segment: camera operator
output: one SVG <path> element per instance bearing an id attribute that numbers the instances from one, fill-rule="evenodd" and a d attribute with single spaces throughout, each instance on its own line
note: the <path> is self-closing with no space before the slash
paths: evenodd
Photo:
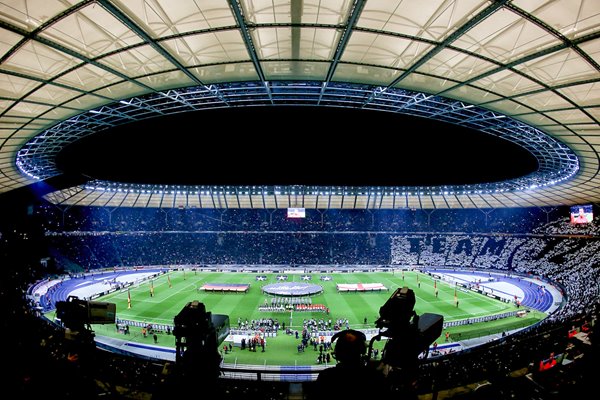
<path id="1" fill-rule="evenodd" d="M 335 342 L 334 357 L 337 361 L 336 365 L 323 370 L 319 373 L 311 399 L 323 399 L 342 398 L 351 399 L 369 396 L 376 398 L 389 394 L 385 377 L 382 372 L 377 369 L 377 365 L 366 360 L 367 345 L 364 333 L 350 328 L 336 333 L 332 338 L 332 344 Z"/>

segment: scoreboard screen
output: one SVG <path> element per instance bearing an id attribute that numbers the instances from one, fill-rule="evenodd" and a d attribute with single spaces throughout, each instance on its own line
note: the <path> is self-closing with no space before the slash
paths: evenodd
<path id="1" fill-rule="evenodd" d="M 591 204 L 589 205 L 582 205 L 572 206 L 570 209 L 570 222 L 573 224 L 584 224 L 589 223 L 593 221 L 593 208 Z"/>
<path id="2" fill-rule="evenodd" d="M 287 217 L 290 218 L 305 218 L 305 208 L 288 208 L 287 211 Z"/>

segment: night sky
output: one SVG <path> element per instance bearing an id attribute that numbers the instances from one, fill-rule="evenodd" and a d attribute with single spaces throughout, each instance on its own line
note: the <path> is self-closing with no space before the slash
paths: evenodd
<path id="1" fill-rule="evenodd" d="M 351 109 L 339 109 L 319 107 L 278 107 L 249 107 L 186 113 L 132 123 L 99 133 L 74 143 L 60 153 L 57 160 L 59 168 L 68 174 L 84 174 L 90 178 L 133 183 L 200 185 L 258 185 L 419 186 L 491 182 L 514 178 L 537 170 L 537 161 L 529 152 L 507 141 L 485 134 L 445 123 L 388 113 Z"/>

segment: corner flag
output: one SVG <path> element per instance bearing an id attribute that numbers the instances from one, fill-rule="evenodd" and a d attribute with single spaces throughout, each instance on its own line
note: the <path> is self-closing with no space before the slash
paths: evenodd
<path id="1" fill-rule="evenodd" d="M 154 295 L 154 291 L 153 280 L 151 280 L 150 283 L 151 287 L 150 288 L 150 294 L 152 298 Z"/>
<path id="2" fill-rule="evenodd" d="M 170 277 L 168 274 L 168 284 L 170 289 L 172 286 L 171 279 L 170 281 Z"/>
<path id="3" fill-rule="evenodd" d="M 128 287 L 128 309 L 132 308 L 131 307 L 131 301 L 130 290 Z"/>

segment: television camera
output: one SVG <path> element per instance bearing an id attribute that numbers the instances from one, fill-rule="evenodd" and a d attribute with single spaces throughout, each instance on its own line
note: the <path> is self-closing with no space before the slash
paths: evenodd
<path id="1" fill-rule="evenodd" d="M 64 301 L 58 301 L 56 304 L 56 320 L 60 322 L 65 328 L 65 338 L 67 342 L 69 354 L 75 354 L 91 363 L 93 359 L 92 353 L 95 349 L 94 334 L 91 328 L 91 324 L 114 324 L 116 320 L 116 304 L 113 303 L 83 300 L 71 295 Z"/>
<path id="2" fill-rule="evenodd" d="M 58 301 L 56 304 L 56 317 L 65 327 L 76 330 L 79 330 L 92 324 L 114 324 L 116 320 L 116 304 L 114 303 L 91 301 L 80 299 L 76 296 L 71 295 L 64 301 Z"/>
<path id="3" fill-rule="evenodd" d="M 218 314 L 214 315 L 210 312 L 207 312 L 204 304 L 196 300 L 188 303 L 175 317 L 173 334 L 176 338 L 176 364 L 181 367 L 182 374 L 189 374 L 197 377 L 197 373 L 204 377 L 217 378 L 220 373 L 219 369 L 221 357 L 218 351 L 219 346 L 229 334 L 229 316 Z"/>
<path id="4" fill-rule="evenodd" d="M 419 316 L 414 310 L 416 300 L 414 291 L 405 286 L 396 290 L 379 310 L 379 317 L 374 324 L 380 329 L 379 333 L 372 338 L 369 344 L 368 358 L 370 359 L 373 342 L 384 337 L 388 338 L 383 350 L 381 362 L 384 366 L 393 388 L 400 389 L 412 386 L 416 380 L 419 356 L 424 352 L 427 357 L 429 346 L 442 334 L 443 324 L 443 316 L 438 314 L 426 313 Z"/>

